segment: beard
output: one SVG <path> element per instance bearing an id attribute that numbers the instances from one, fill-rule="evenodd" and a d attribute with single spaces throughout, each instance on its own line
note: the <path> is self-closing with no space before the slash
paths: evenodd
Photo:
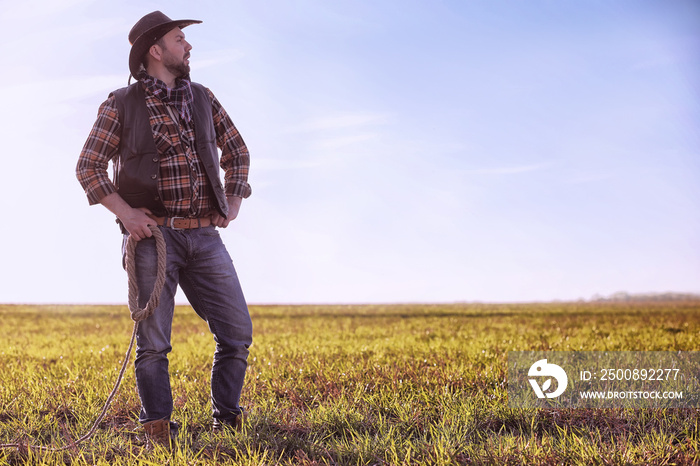
<path id="1" fill-rule="evenodd" d="M 168 71 L 178 78 L 182 78 L 189 75 L 190 71 L 190 65 L 184 62 L 189 57 L 189 53 L 184 56 L 180 61 L 168 52 L 167 51 L 164 59 L 163 64 Z"/>

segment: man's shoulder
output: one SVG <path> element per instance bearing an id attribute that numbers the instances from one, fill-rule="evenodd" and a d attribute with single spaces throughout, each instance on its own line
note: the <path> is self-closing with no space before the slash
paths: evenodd
<path id="1" fill-rule="evenodd" d="M 113 91 L 109 94 L 109 97 L 114 97 L 118 99 L 122 99 L 129 93 L 137 92 L 140 86 L 139 87 L 140 82 L 136 82 L 131 84 L 125 87 L 120 88 Z"/>
<path id="2" fill-rule="evenodd" d="M 116 110 L 117 114 L 120 119 L 125 115 L 126 109 L 132 107 L 134 102 L 136 102 L 140 99 L 143 100 L 145 95 L 143 92 L 139 81 L 138 81 L 125 87 L 114 90 L 109 95 L 107 102 L 111 102 L 111 104 Z"/>
<path id="3" fill-rule="evenodd" d="M 200 83 L 191 81 L 190 83 L 193 90 L 196 90 L 200 92 L 204 93 L 208 95 L 212 93 L 211 92 L 208 87 L 207 87 Z"/>

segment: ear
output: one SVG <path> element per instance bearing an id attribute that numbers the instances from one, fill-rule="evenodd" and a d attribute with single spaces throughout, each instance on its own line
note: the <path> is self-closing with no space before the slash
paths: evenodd
<path id="1" fill-rule="evenodd" d="M 149 55 L 159 61 L 161 61 L 162 57 L 162 51 L 161 47 L 157 44 L 153 44 L 149 49 Z"/>

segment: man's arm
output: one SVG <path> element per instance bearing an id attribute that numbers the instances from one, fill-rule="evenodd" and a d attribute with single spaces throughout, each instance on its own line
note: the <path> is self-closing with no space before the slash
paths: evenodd
<path id="1" fill-rule="evenodd" d="M 100 203 L 117 216 L 129 233 L 139 240 L 153 235 L 147 225 L 153 222 L 146 214 L 151 212 L 146 209 L 135 209 L 128 205 L 118 193 L 107 173 L 109 163 L 118 153 L 121 134 L 121 127 L 113 95 L 100 106 L 97 118 L 80 155 L 76 169 L 76 176 L 85 191 L 91 206 Z"/>
<path id="2" fill-rule="evenodd" d="M 121 126 L 119 122 L 118 112 L 114 104 L 114 97 L 110 96 L 100 107 L 95 122 L 80 154 L 76 169 L 76 175 L 87 196 L 90 205 L 98 204 L 102 198 L 117 190 L 107 174 L 109 163 L 118 153 L 121 134 Z"/>
<path id="3" fill-rule="evenodd" d="M 220 163 L 221 167 L 224 171 L 225 189 L 229 210 L 227 219 L 216 213 L 212 214 L 212 224 L 224 228 L 238 216 L 242 200 L 250 196 L 251 188 L 247 181 L 250 162 L 248 150 L 237 129 L 228 115 L 211 91 L 207 89 L 208 95 L 212 103 L 212 111 L 218 146 L 222 152 Z"/>

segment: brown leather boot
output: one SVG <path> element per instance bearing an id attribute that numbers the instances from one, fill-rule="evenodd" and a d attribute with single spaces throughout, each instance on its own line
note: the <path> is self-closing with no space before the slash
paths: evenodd
<path id="1" fill-rule="evenodd" d="M 151 450 L 155 445 L 159 445 L 169 449 L 172 449 L 172 440 L 170 426 L 170 422 L 167 418 L 158 420 L 150 421 L 143 424 L 146 440 L 146 447 Z"/>

